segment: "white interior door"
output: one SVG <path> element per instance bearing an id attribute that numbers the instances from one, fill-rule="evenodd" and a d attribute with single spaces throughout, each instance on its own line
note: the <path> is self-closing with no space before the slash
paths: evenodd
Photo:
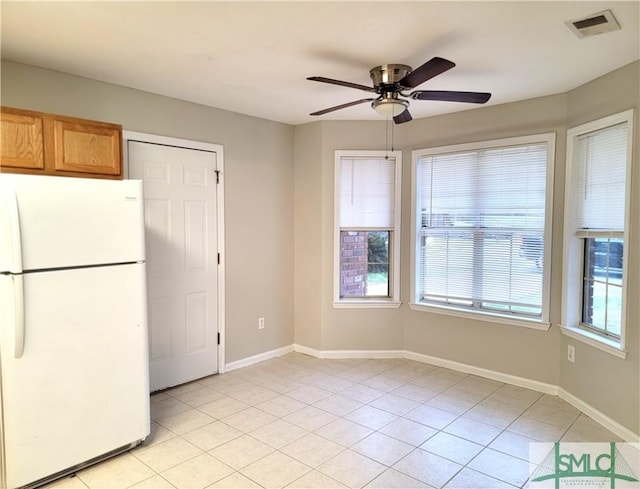
<path id="1" fill-rule="evenodd" d="M 144 188 L 150 343 L 150 388 L 154 391 L 206 376 L 218 372 L 218 336 L 217 313 L 218 262 L 216 204 L 216 163 L 217 153 L 213 152 L 134 141 L 127 141 L 129 178 L 144 180 Z"/>

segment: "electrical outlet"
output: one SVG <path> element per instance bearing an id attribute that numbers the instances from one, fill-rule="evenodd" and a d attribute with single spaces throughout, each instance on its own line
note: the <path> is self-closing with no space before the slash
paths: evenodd
<path id="1" fill-rule="evenodd" d="M 258 329 L 261 330 L 265 328 L 265 321 L 264 317 L 260 317 L 259 319 L 258 317 Z"/>
<path id="2" fill-rule="evenodd" d="M 574 363 L 575 361 L 575 347 L 572 345 L 568 345 L 568 352 L 567 357 L 569 362 Z"/>

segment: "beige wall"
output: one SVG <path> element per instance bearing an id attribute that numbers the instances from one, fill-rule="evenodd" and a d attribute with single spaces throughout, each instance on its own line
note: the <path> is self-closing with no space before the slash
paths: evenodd
<path id="1" fill-rule="evenodd" d="M 226 279 L 226 359 L 228 363 L 293 343 L 293 126 L 286 125 L 48 70 L 11 62 L 2 61 L 0 101 L 3 105 L 118 123 L 128 130 L 219 144 L 223 145 L 225 161 Z M 257 327 L 257 318 L 263 316 L 266 320 L 266 328 L 260 332 Z"/>
<path id="2" fill-rule="evenodd" d="M 557 328 L 541 331 L 478 320 L 472 320 L 411 310 L 407 306 L 404 313 L 405 338 L 412 351 L 469 364 L 555 385 L 558 383 L 558 364 L 559 332 Z M 558 324 L 561 305 L 560 300 L 561 293 L 562 219 L 561 215 L 564 174 L 566 95 L 562 94 L 514 103 L 477 109 L 421 120 L 406 132 L 407 146 L 412 149 L 550 132 L 556 133 L 556 145 L 554 181 L 554 212 L 552 216 L 552 265 L 550 315 L 552 324 Z M 403 266 L 405 285 L 403 300 L 409 301 L 409 239 L 406 239 Z M 408 233 L 410 224 L 410 181 L 406 186 L 404 216 Z M 407 168 L 410 163 L 410 154 L 407 154 Z"/>
<path id="3" fill-rule="evenodd" d="M 295 180 L 294 201 L 294 303 L 295 343 L 319 350 L 321 346 L 321 317 L 322 291 L 321 285 L 322 201 L 322 187 L 319 183 L 322 177 L 322 167 L 318 163 L 321 159 L 321 145 L 322 133 L 319 125 L 304 125 L 295 127 L 295 142 L 294 151 L 295 165 L 294 176 Z"/>
<path id="4" fill-rule="evenodd" d="M 295 342 L 319 350 L 409 350 L 560 386 L 629 429 L 640 433 L 639 404 L 639 300 L 631 300 L 628 312 L 628 358 L 623 361 L 576 341 L 576 364 L 565 362 L 567 339 L 557 331 L 560 318 L 565 147 L 566 128 L 629 108 L 640 109 L 638 62 L 564 94 L 417 120 L 395 129 L 396 149 L 403 150 L 403 231 L 400 309 L 336 309 L 332 307 L 333 281 L 333 178 L 335 149 L 385 149 L 385 126 L 379 121 L 324 121 L 294 127 L 73 76 L 3 61 L 1 102 L 5 105 L 122 123 L 125 129 L 222 144 L 225 150 L 227 281 L 227 362 L 235 361 Z M 552 257 L 551 320 L 554 326 L 548 332 L 409 310 L 410 165 L 412 149 L 553 131 L 556 137 Z M 631 299 L 640 297 L 640 172 L 637 161 L 640 124 L 636 123 L 633 184 L 629 287 Z M 266 316 L 267 329 L 257 331 L 257 316 Z"/>
<path id="5" fill-rule="evenodd" d="M 640 139 L 640 63 L 636 62 L 569 92 L 567 126 L 571 128 L 596 119 L 630 109 L 635 109 L 630 232 L 630 237 L 627 245 L 629 252 L 628 275 L 627 332 L 628 354 L 626 360 L 619 359 L 585 344 L 563 336 L 560 348 L 560 385 L 566 390 L 635 432 L 640 434 L 640 359 Z M 575 345 L 576 363 L 569 363 L 566 358 L 567 344 Z"/>
<path id="6" fill-rule="evenodd" d="M 321 223 L 323 232 L 313 229 L 314 239 L 321 239 L 321 249 L 306 250 L 304 255 L 296 245 L 296 289 L 314 281 L 314 292 L 306 295 L 303 309 L 310 307 L 320 311 L 320 316 L 313 314 L 320 330 L 310 343 L 305 343 L 306 335 L 296 334 L 308 325 L 295 320 L 296 342 L 320 350 L 407 350 L 560 386 L 634 432 L 640 432 L 638 389 L 640 382 L 638 359 L 639 345 L 638 300 L 629 309 L 628 340 L 629 355 L 625 362 L 584 344 L 572 341 L 576 346 L 576 364 L 566 362 L 566 338 L 560 333 L 562 289 L 563 208 L 565 175 L 566 131 L 568 127 L 633 107 L 638 108 L 638 62 L 568 93 L 416 120 L 395 129 L 395 148 L 403 151 L 403 178 L 401 296 L 401 309 L 337 309 L 333 307 L 333 182 L 335 150 L 385 149 L 385 122 L 373 121 L 323 121 L 296 127 L 296 165 L 316 165 L 313 174 L 296 170 L 295 186 L 306 190 L 296 194 L 296 204 L 303 203 L 307 211 L 303 220 Z M 550 308 L 551 330 L 543 331 L 413 310 L 408 307 L 410 276 L 411 149 L 414 149 L 547 132 L 556 132 L 552 237 Z M 640 297 L 640 286 L 638 277 L 640 244 L 638 236 L 639 206 L 638 136 L 635 143 L 632 220 L 629 297 Z M 320 294 L 315 290 L 318 266 L 320 270 Z M 296 233 L 305 225 L 295 216 Z M 322 179 L 318 178 L 318 168 L 322 170 Z"/>
<path id="7" fill-rule="evenodd" d="M 477 320 L 465 320 L 444 315 L 413 311 L 408 308 L 410 271 L 411 149 L 545 132 L 558 132 L 558 154 L 563 155 L 566 108 L 566 95 L 558 95 L 516 103 L 461 112 L 443 116 L 415 120 L 395 129 L 395 147 L 403 151 L 402 239 L 401 296 L 403 304 L 400 309 L 337 309 L 333 307 L 333 268 L 334 150 L 385 149 L 385 123 L 378 121 L 329 121 L 309 124 L 296 127 L 296 144 L 299 152 L 308 155 L 317 152 L 317 145 L 321 143 L 322 159 L 316 161 L 316 167 L 322 167 L 322 180 L 313 175 L 313 183 L 317 186 L 322 185 L 321 195 L 306 192 L 306 200 L 315 199 L 315 220 L 322 223 L 321 252 L 314 255 L 313 260 L 321 259 L 322 291 L 315 299 L 315 306 L 321 309 L 321 346 L 303 345 L 322 350 L 408 350 L 554 384 L 558 383 L 558 358 L 559 336 L 557 331 L 542 332 Z M 313 277 L 304 273 L 309 264 L 300 256 L 296 257 L 296 288 Z M 557 235 L 554 241 L 554 264 L 562 254 L 561 219 L 553 224 Z M 559 297 L 560 266 L 554 268 L 554 298 Z M 304 130 L 322 134 L 313 140 L 303 140 L 297 136 Z M 301 174 L 296 173 L 296 188 L 313 184 Z M 552 303 L 552 310 L 559 315 L 560 303 L 556 298 Z M 296 319 L 296 332 L 300 326 Z M 300 224 L 296 219 L 296 231 Z"/>

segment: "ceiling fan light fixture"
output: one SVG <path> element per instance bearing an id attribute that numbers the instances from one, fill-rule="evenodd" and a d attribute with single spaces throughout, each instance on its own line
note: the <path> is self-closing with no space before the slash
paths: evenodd
<path id="1" fill-rule="evenodd" d="M 382 99 L 377 99 L 372 102 L 372 106 L 381 116 L 389 118 L 394 117 L 400 114 L 406 110 L 409 105 L 408 101 L 396 98 L 380 98 Z"/>
<path id="2" fill-rule="evenodd" d="M 331 84 L 376 93 L 379 98 L 366 98 L 327 108 L 310 114 L 312 116 L 318 116 L 371 101 L 371 107 L 389 122 L 392 118 L 395 124 L 410 122 L 413 118 L 408 109 L 410 102 L 399 97 L 408 97 L 415 100 L 428 100 L 485 104 L 490 98 L 492 93 L 432 90 L 418 90 L 407 94 L 405 91 L 414 89 L 424 82 L 455 67 L 455 63 L 440 57 L 434 57 L 414 70 L 408 65 L 393 64 L 381 65 L 370 70 L 370 76 L 373 82 L 373 87 L 319 76 L 308 77 L 308 80 Z"/>

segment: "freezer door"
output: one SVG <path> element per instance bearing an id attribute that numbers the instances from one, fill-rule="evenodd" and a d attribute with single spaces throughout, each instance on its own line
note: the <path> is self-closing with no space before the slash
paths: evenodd
<path id="1" fill-rule="evenodd" d="M 149 408 L 148 347 L 144 264 L 135 264 L 26 274 L 24 278 L 25 316 L 25 340 L 23 356 L 15 359 L 11 335 L 12 312 L 2 311 L 0 329 L 0 357 L 5 467 L 7 488 L 20 487 L 147 437 L 150 428 Z M 4 280 L 2 301 L 11 294 L 8 281 Z"/>
<path id="2" fill-rule="evenodd" d="M 0 189 L 12 188 L 16 195 L 21 243 L 21 255 L 22 267 L 25 271 L 97 264 L 131 262 L 144 260 L 144 235 L 142 182 L 134 180 L 121 181 L 8 174 L 0 174 Z M 0 212 L 0 232 L 4 237 L 15 232 L 16 226 L 10 227 L 10 212 Z M 7 260 L 0 257 L 0 263 Z"/>

